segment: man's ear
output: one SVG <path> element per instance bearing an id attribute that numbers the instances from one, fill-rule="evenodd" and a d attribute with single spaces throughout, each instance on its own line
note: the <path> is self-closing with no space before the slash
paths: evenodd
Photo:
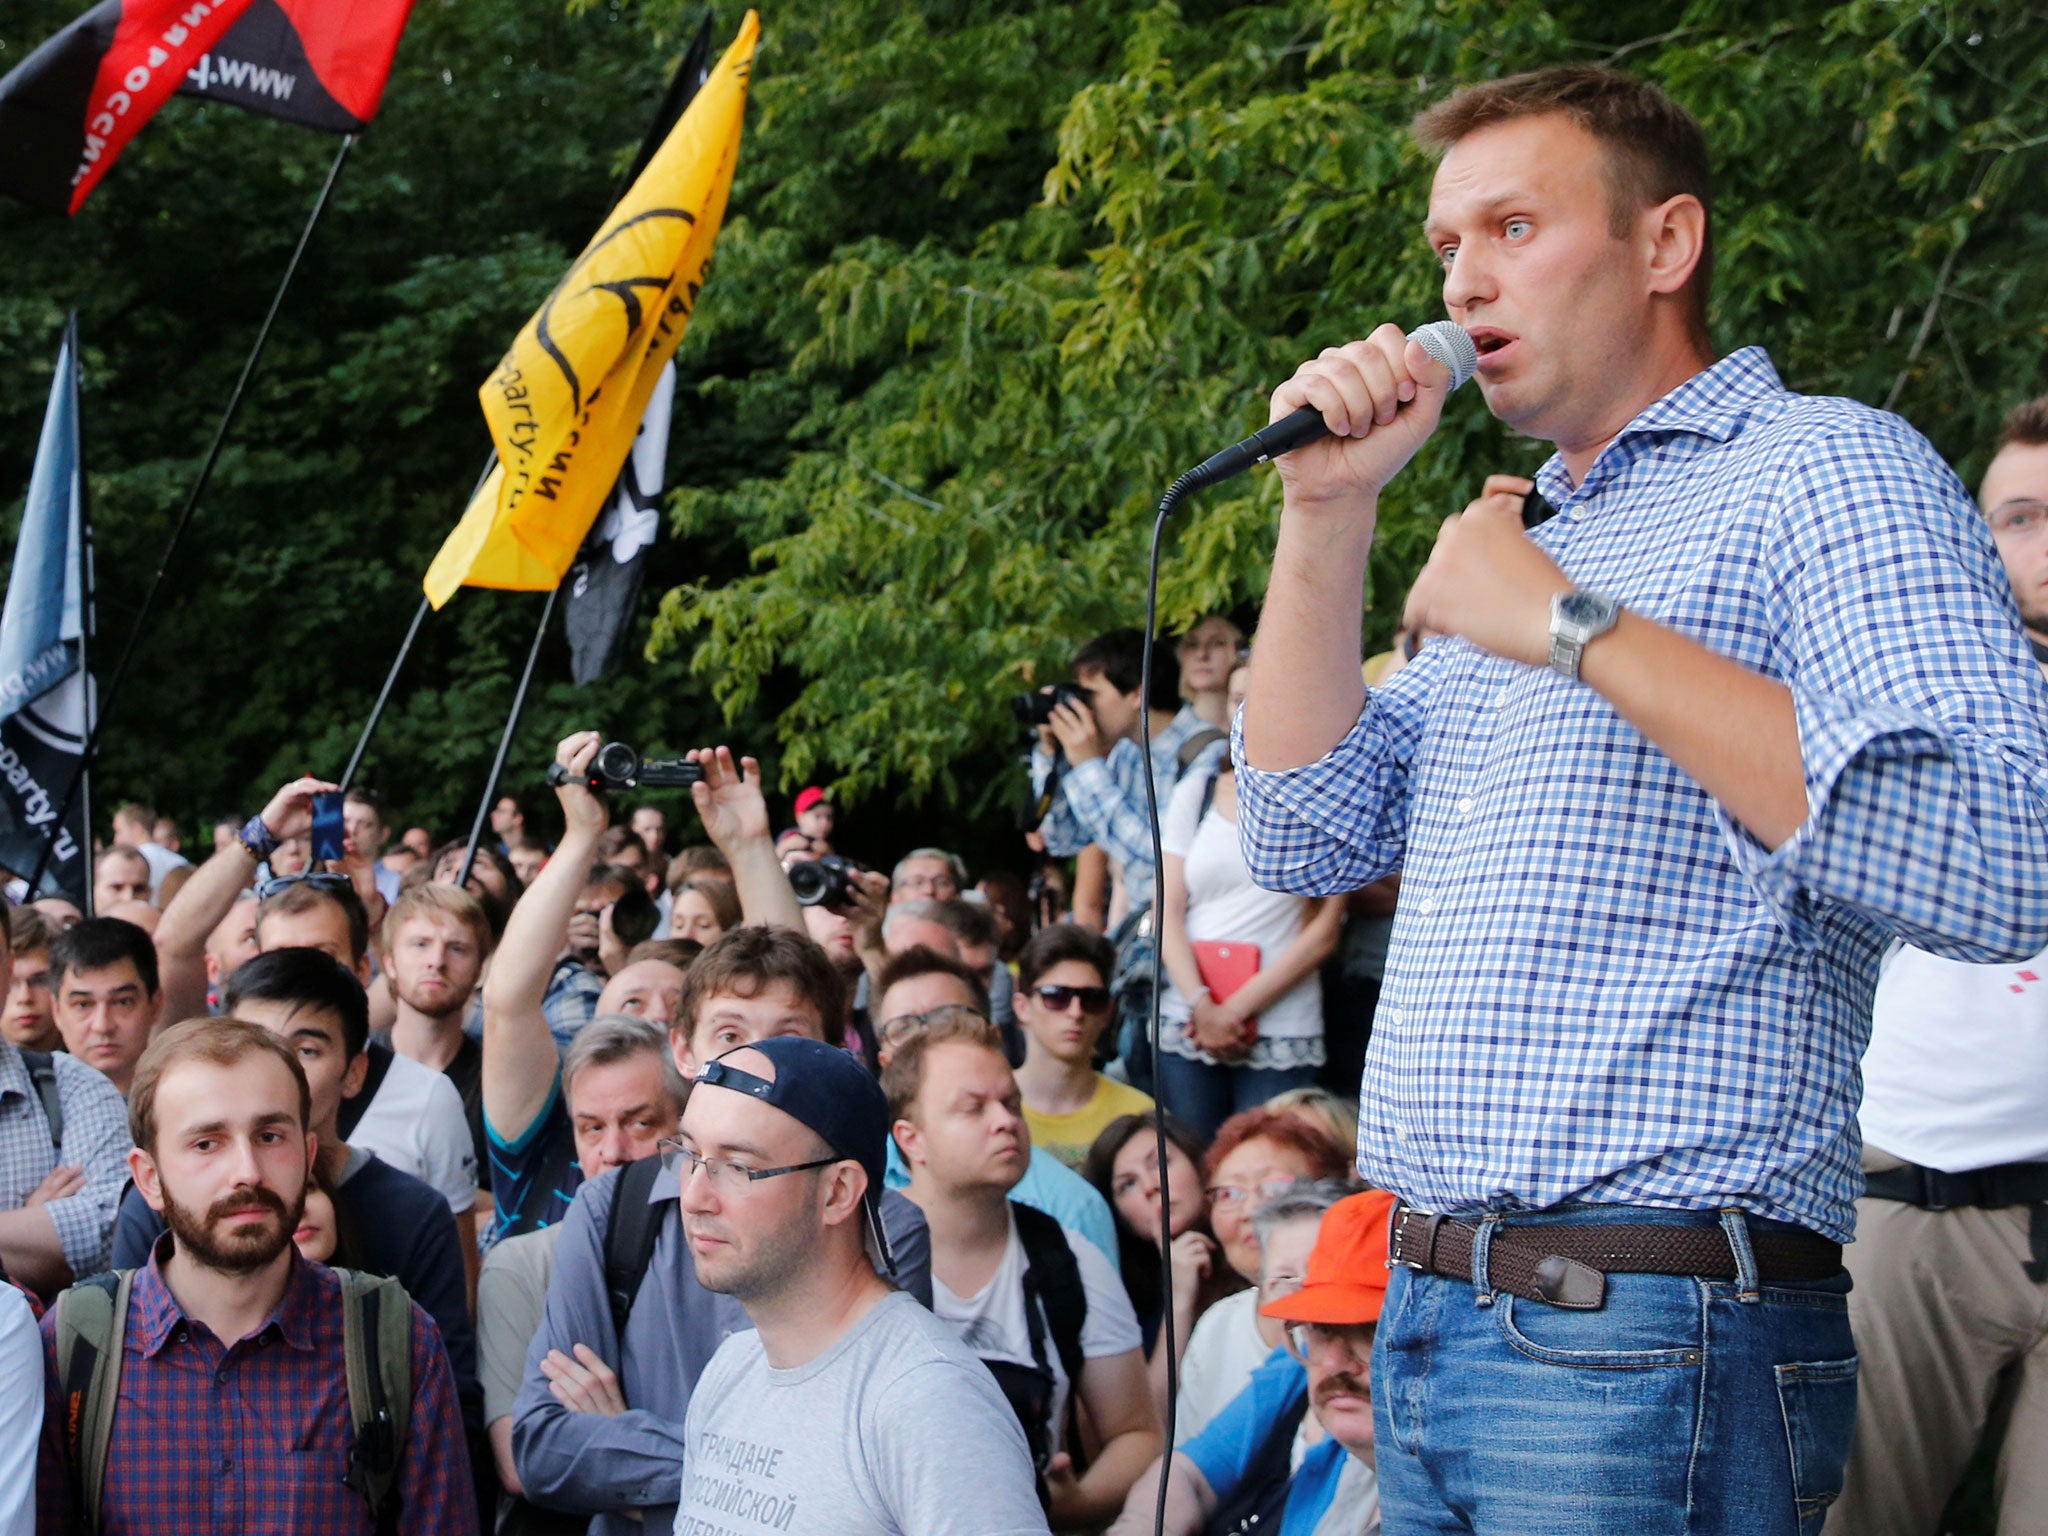
<path id="1" fill-rule="evenodd" d="M 160 1174 L 152 1155 L 139 1148 L 132 1148 L 128 1154 L 128 1163 L 132 1180 L 150 1208 L 161 1215 L 165 1209 Z"/>
<path id="2" fill-rule="evenodd" d="M 678 1071 L 687 1084 L 695 1078 L 695 1064 L 689 1041 L 689 1031 L 683 1027 L 671 1026 L 669 1036 L 671 1056 Z"/>
<path id="3" fill-rule="evenodd" d="M 866 1171 L 854 1162 L 835 1163 L 825 1186 L 825 1198 L 822 1213 L 827 1226 L 836 1225 L 848 1220 L 860 1221 L 866 1185 Z"/>
<path id="4" fill-rule="evenodd" d="M 369 1061 L 366 1049 L 357 1053 L 345 1069 L 341 1094 L 342 1100 L 352 1100 L 360 1094 L 367 1076 Z"/>
<path id="5" fill-rule="evenodd" d="M 1707 246 L 1707 213 L 1698 197 L 1683 192 L 1646 211 L 1641 227 L 1648 242 L 1648 275 L 1650 292 L 1669 294 L 1680 292 L 1690 281 Z"/>
<path id="6" fill-rule="evenodd" d="M 906 1116 L 895 1121 L 891 1128 L 891 1134 L 907 1165 L 913 1170 L 927 1163 L 921 1130 L 913 1120 Z"/>

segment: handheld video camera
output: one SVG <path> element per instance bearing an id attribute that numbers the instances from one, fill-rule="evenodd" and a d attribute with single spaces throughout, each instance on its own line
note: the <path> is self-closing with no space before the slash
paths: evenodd
<path id="1" fill-rule="evenodd" d="M 822 906 L 829 910 L 841 910 L 850 904 L 853 892 L 853 877 L 861 867 L 838 855 L 828 855 L 817 859 L 798 862 L 788 867 L 787 878 L 799 904 L 806 906 Z"/>
<path id="2" fill-rule="evenodd" d="M 1012 696 L 1009 707 L 1018 726 L 1034 729 L 1050 725 L 1052 711 L 1061 703 L 1073 702 L 1086 709 L 1088 700 L 1084 691 L 1072 683 L 1057 683 L 1048 691 L 1035 691 Z"/>
<path id="3" fill-rule="evenodd" d="M 594 792 L 630 790 L 638 788 L 671 788 L 691 785 L 703 780 L 703 771 L 699 765 L 680 758 L 643 759 L 637 750 L 622 742 L 608 742 L 601 746 L 586 772 L 584 783 Z M 548 768 L 547 781 L 552 787 L 570 782 L 571 775 L 558 762 Z"/>

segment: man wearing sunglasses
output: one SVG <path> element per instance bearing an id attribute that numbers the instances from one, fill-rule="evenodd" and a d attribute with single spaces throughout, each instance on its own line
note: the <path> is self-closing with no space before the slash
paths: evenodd
<path id="1" fill-rule="evenodd" d="M 1389 1192 L 1374 1190 L 1345 1197 L 1325 1212 L 1299 1288 L 1263 1304 L 1261 1314 L 1286 1322 L 1286 1354 L 1276 1352 L 1220 1414 L 1171 1456 L 1164 1531 L 1167 1536 L 1197 1536 L 1206 1531 L 1271 1531 L 1276 1536 L 1375 1536 L 1381 1529 L 1369 1363 L 1387 1288 L 1387 1233 L 1395 1199 Z M 1159 1464 L 1137 1482 L 1108 1536 L 1141 1536 L 1154 1530 Z"/>
<path id="2" fill-rule="evenodd" d="M 1096 1044 L 1111 1017 L 1110 977 L 1116 957 L 1107 940 L 1070 922 L 1051 926 L 1037 933 L 1020 954 L 1015 1009 L 1025 1036 L 1025 1059 L 1016 1072 L 1033 1141 L 1071 1167 L 1078 1167 L 1101 1130 L 1120 1115 L 1151 1113 L 1154 1101 L 1147 1095 L 1095 1070 Z"/>
<path id="3" fill-rule="evenodd" d="M 1035 1536 L 1046 1531 L 1023 1431 L 992 1377 L 949 1327 L 895 1288 L 879 1198 L 890 1111 L 881 1089 L 855 1058 L 820 1041 L 784 1035 L 731 1050 L 702 1066 L 682 1119 L 677 1160 L 683 1228 L 699 1285 L 739 1301 L 755 1328 L 727 1338 L 695 1386 L 682 1429 L 687 1450 L 675 1530 L 708 1532 L 734 1526 L 840 1536 L 914 1532 L 934 1536 Z"/>

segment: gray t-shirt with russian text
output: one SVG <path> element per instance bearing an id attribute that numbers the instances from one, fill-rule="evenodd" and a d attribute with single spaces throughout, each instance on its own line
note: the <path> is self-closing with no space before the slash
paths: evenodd
<path id="1" fill-rule="evenodd" d="M 1044 1536 L 1047 1531 L 1022 1430 L 992 1376 L 947 1327 L 906 1294 L 894 1293 L 876 1304 L 825 1353 L 797 1368 L 770 1367 L 757 1332 L 738 1333 L 725 1340 L 697 1383 L 685 1417 L 685 1466 L 674 1536 L 761 1536 L 777 1532 L 816 1536 Z"/>

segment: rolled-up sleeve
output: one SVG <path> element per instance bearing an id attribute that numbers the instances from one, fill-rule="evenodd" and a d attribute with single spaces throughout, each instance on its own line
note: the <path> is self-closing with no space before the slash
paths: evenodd
<path id="1" fill-rule="evenodd" d="M 1246 763 L 1241 713 L 1233 725 L 1230 747 L 1237 772 L 1238 824 L 1241 849 L 1254 882 L 1264 889 L 1308 896 L 1345 893 L 1367 885 L 1402 866 L 1407 841 L 1409 776 L 1422 736 L 1430 676 L 1437 669 L 1430 649 L 1451 643 L 1438 640 L 1382 687 L 1369 690 L 1364 710 L 1350 732 L 1319 761 L 1285 771 L 1261 771 Z"/>
<path id="2" fill-rule="evenodd" d="M 81 1169 L 86 1181 L 79 1193 L 46 1204 L 74 1279 L 87 1277 L 108 1268 L 114 1223 L 128 1175 L 127 1157 L 132 1148 L 126 1103 L 112 1083 L 99 1072 L 61 1052 L 52 1057 L 64 1118 L 61 1163 Z"/>
<path id="3" fill-rule="evenodd" d="M 1960 961 L 1986 963 L 2026 959 L 2048 946 L 2048 689 L 2027 649 L 1990 534 L 1953 476 L 1918 436 L 1879 417 L 1824 441 L 1792 477 L 1770 559 L 1772 616 L 1795 706 L 1808 803 L 1808 819 L 1780 848 L 1767 849 L 1717 806 L 1720 827 L 1739 867 L 1794 942 L 1813 945 L 1822 903 L 1847 906 L 1920 949 Z"/>

